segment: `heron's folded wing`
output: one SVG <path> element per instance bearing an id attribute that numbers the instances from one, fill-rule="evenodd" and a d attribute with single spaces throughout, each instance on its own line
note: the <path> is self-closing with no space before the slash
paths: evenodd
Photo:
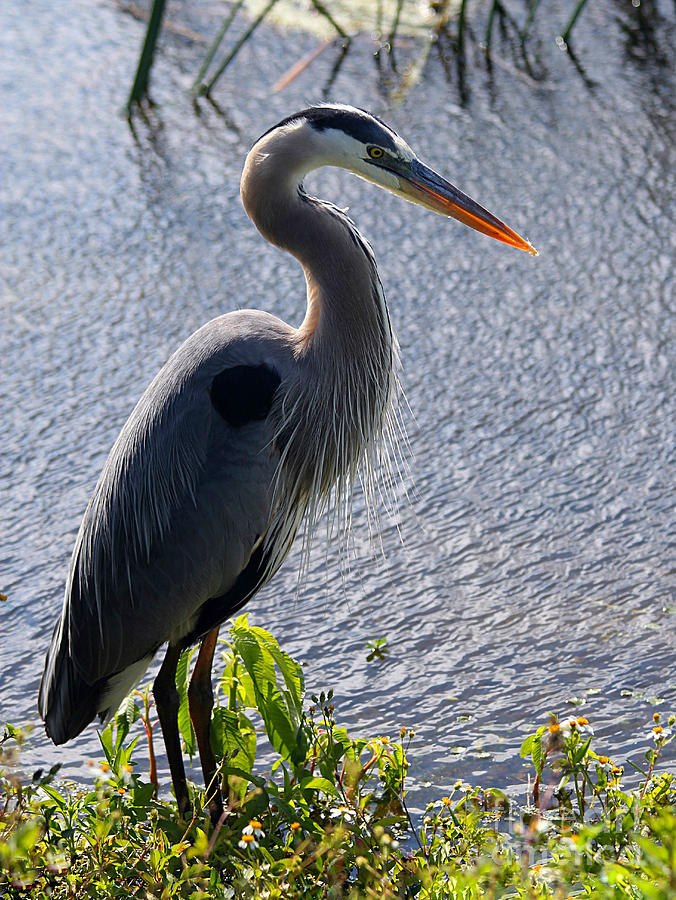
<path id="1" fill-rule="evenodd" d="M 71 564 L 64 619 L 71 660 L 87 682 L 111 675 L 155 651 L 162 642 L 188 634 L 204 601 L 226 592 L 246 565 L 257 542 L 269 522 L 274 477 L 278 462 L 271 427 L 266 423 L 263 393 L 273 391 L 280 379 L 262 374 L 260 364 L 251 368 L 258 393 L 250 398 L 253 414 L 247 419 L 246 365 L 226 366 L 212 378 L 213 365 L 184 380 L 156 379 L 132 413 L 111 452 L 81 526 Z"/>

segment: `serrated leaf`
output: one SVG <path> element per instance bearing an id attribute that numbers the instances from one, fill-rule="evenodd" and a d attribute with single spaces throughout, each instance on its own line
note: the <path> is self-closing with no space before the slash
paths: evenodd
<path id="1" fill-rule="evenodd" d="M 276 684 L 276 679 L 274 661 L 272 656 L 265 646 L 265 642 L 260 639 L 260 629 L 236 627 L 232 628 L 233 644 L 236 653 L 241 657 L 247 671 L 253 680 L 255 686 L 260 690 L 264 691 L 267 684 Z"/>
<path id="2" fill-rule="evenodd" d="M 533 760 L 534 766 L 538 775 L 541 776 L 544 763 L 544 757 L 541 740 L 538 738 L 533 741 L 531 749 L 531 753 Z"/>
<path id="3" fill-rule="evenodd" d="M 187 692 L 188 680 L 188 673 L 191 660 L 196 648 L 192 647 L 184 651 L 181 655 L 177 666 L 175 680 L 179 698 L 178 725 L 181 736 L 184 742 L 186 751 L 192 762 L 196 749 L 196 738 L 190 717 Z"/>
<path id="4" fill-rule="evenodd" d="M 138 716 L 138 709 L 132 693 L 123 700 L 115 716 L 116 732 L 116 736 L 114 752 L 118 754 L 126 737 L 133 723 Z"/>
<path id="5" fill-rule="evenodd" d="M 286 653 L 276 645 L 269 648 L 277 666 L 282 674 L 291 699 L 294 707 L 299 717 L 302 715 L 302 710 L 305 690 L 304 679 L 301 666 Z"/>

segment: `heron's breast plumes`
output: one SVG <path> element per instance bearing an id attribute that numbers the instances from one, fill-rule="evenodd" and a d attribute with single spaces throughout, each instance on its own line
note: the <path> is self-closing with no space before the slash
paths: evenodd
<path id="1" fill-rule="evenodd" d="M 331 313 L 323 305 L 313 334 L 300 330 L 297 377 L 283 388 L 273 410 L 277 442 L 281 455 L 276 488 L 276 514 L 270 537 L 280 564 L 305 517 L 308 523 L 304 533 L 304 563 L 315 524 L 324 511 L 330 510 L 329 532 L 347 533 L 351 515 L 353 490 L 357 481 L 361 482 L 369 511 L 375 508 L 373 501 L 384 473 L 387 478 L 400 469 L 397 453 L 402 445 L 402 428 L 395 403 L 398 392 L 398 346 L 392 330 L 382 290 L 374 263 L 367 312 L 368 328 L 356 330 L 330 327 Z"/>

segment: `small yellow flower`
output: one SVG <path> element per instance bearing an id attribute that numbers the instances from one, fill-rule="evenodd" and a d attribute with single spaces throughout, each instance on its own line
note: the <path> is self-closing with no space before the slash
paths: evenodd
<path id="1" fill-rule="evenodd" d="M 294 832 L 295 832 L 301 828 L 301 827 L 300 823 L 296 821 L 290 824 L 290 830 Z"/>
<path id="2" fill-rule="evenodd" d="M 247 833 L 249 834 L 243 834 L 241 839 L 243 843 L 247 844 L 255 841 L 255 838 L 253 834 Z"/>
<path id="3" fill-rule="evenodd" d="M 262 828 L 262 824 L 260 821 L 256 820 L 250 820 L 249 825 L 253 830 L 260 829 Z"/>
<path id="4" fill-rule="evenodd" d="M 451 797 L 446 796 L 441 798 L 441 801 L 444 806 L 449 807 L 450 807 L 452 802 L 450 798 Z"/>
<path id="5" fill-rule="evenodd" d="M 384 736 L 380 738 L 381 743 L 384 745 L 385 745 L 389 744 L 390 740 L 391 739 L 387 736 Z"/>
<path id="6" fill-rule="evenodd" d="M 657 735 L 661 735 L 663 731 L 663 730 L 662 726 L 658 725 L 657 725 L 653 727 L 652 731 Z"/>
<path id="7" fill-rule="evenodd" d="M 561 725 L 557 722 L 552 722 L 548 727 L 548 731 L 553 734 L 557 734 L 560 730 Z"/>
<path id="8" fill-rule="evenodd" d="M 659 712 L 655 712 L 654 714 L 653 712 L 653 718 L 656 724 L 659 723 L 660 718 L 660 714 Z"/>
<path id="9" fill-rule="evenodd" d="M 106 772 L 108 772 L 110 768 L 109 764 L 106 762 L 102 762 L 101 761 L 100 766 L 101 771 Z"/>
<path id="10" fill-rule="evenodd" d="M 598 761 L 601 765 L 605 765 L 609 762 L 609 758 L 605 756 L 600 756 L 598 757 Z"/>
<path id="11" fill-rule="evenodd" d="M 577 725 L 584 726 L 589 724 L 589 720 L 587 718 L 583 717 L 578 717 L 577 721 Z"/>
<path id="12" fill-rule="evenodd" d="M 126 793 L 126 789 L 122 787 L 118 787 L 117 791 L 120 795 L 124 795 Z"/>

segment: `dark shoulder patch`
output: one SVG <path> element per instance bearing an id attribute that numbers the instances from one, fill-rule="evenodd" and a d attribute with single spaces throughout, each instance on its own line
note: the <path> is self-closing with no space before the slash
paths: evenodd
<path id="1" fill-rule="evenodd" d="M 214 378 L 210 390 L 211 402 L 222 417 L 232 426 L 239 427 L 253 421 L 260 421 L 266 418 L 271 408 L 274 395 L 281 381 L 280 375 L 266 364 L 254 366 L 242 365 L 225 369 Z"/>

